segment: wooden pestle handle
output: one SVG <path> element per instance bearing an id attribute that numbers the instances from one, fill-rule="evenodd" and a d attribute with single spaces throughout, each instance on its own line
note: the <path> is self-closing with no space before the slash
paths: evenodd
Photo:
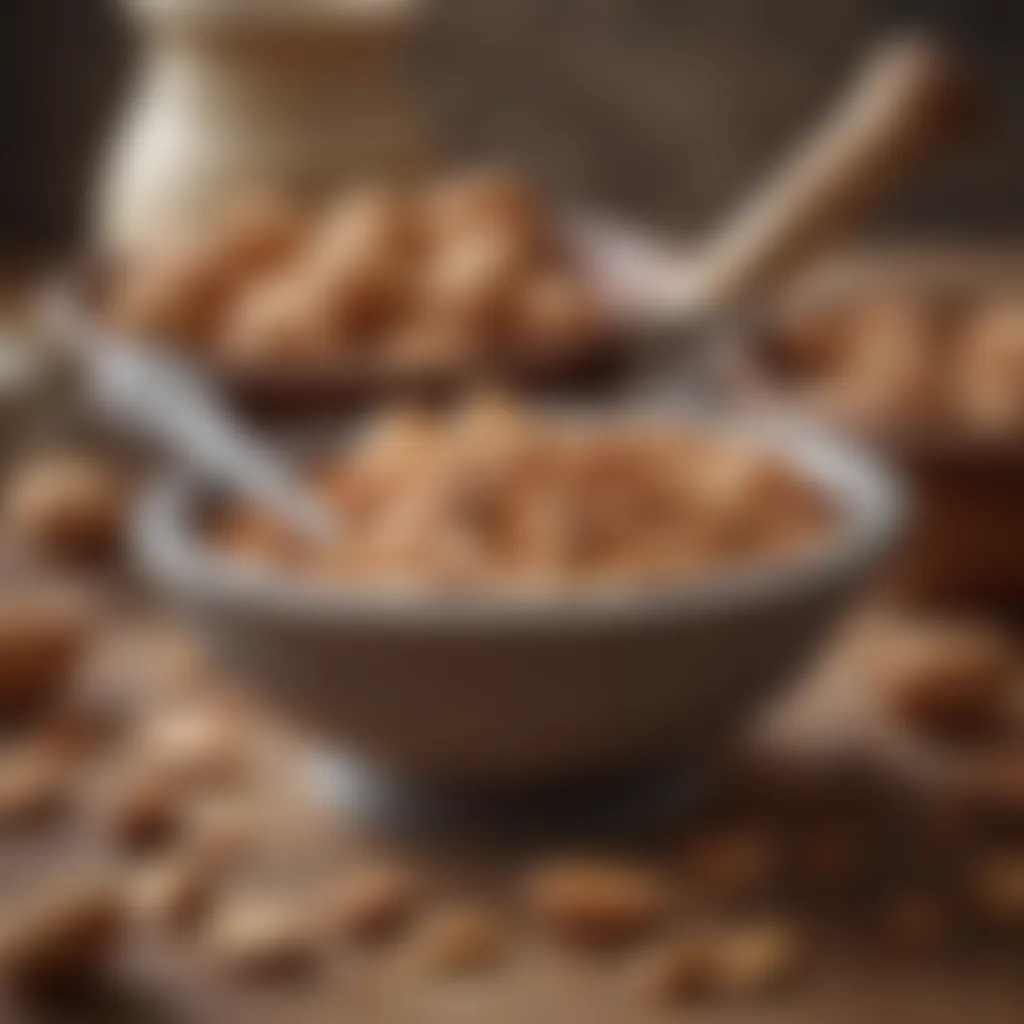
<path id="1" fill-rule="evenodd" d="M 691 315 L 712 312 L 756 297 L 885 196 L 887 192 L 919 166 L 966 137 L 980 120 L 981 103 L 970 77 L 948 52 L 929 39 L 914 38 L 889 41 L 873 53 L 838 107 L 770 180 L 714 236 L 698 257 L 683 297 L 684 312 Z"/>

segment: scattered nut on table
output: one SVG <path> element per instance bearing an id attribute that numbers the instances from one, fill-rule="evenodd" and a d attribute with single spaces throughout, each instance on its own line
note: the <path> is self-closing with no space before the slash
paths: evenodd
<path id="1" fill-rule="evenodd" d="M 600 947 L 621 944 L 637 938 L 652 929 L 667 910 L 668 897 L 661 883 L 649 872 L 641 868 L 611 861 L 573 859 L 542 866 L 527 883 L 526 901 L 535 919 L 557 937 L 579 945 Z"/>
<path id="2" fill-rule="evenodd" d="M 988 625 L 964 621 L 921 621 L 896 623 L 881 635 L 865 654 L 868 682 L 876 686 L 887 705 L 905 721 L 927 731 L 944 733 L 975 729 L 990 722 L 997 716 L 1021 674 L 1021 665 L 1015 645 L 1003 634 Z"/>
<path id="3" fill-rule="evenodd" d="M 27 586 L 18 593 L 13 589 L 0 592 L 0 713 L 14 713 L 35 707 L 59 696 L 71 680 L 72 672 L 86 648 L 90 632 L 89 617 L 80 601 L 67 594 L 44 588 Z"/>
<path id="4" fill-rule="evenodd" d="M 725 992 L 737 994 L 755 994 L 766 993 L 793 979 L 805 961 L 806 945 L 801 930 L 794 924 L 781 920 L 767 920 L 741 924 L 724 931 L 716 940 L 715 947 L 716 972 L 720 986 Z"/>
<path id="5" fill-rule="evenodd" d="M 406 925 L 422 904 L 426 888 L 425 879 L 414 868 L 399 864 L 377 864 L 345 871 L 323 896 L 324 912 L 329 930 L 357 942 L 374 942 L 391 937 Z"/>
<path id="6" fill-rule="evenodd" d="M 214 964 L 226 970 L 245 974 L 272 975 L 295 972 L 312 966 L 316 948 L 316 938 L 311 911 L 294 900 L 253 894 L 248 896 L 236 896 L 210 912 L 203 928 L 202 939 L 203 948 Z"/>
<path id="7" fill-rule="evenodd" d="M 120 899 L 114 887 L 107 882 L 87 879 L 74 880 L 63 877 L 53 880 L 14 903 L 6 912 L 0 931 L 0 968 L 14 983 L 28 985 L 49 984 L 79 978 L 93 972 L 107 962 L 116 949 L 123 935 L 124 914 Z"/>
<path id="8" fill-rule="evenodd" d="M 468 973 L 491 967 L 498 961 L 505 949 L 506 928 L 499 915 L 490 908 L 475 904 L 463 904 L 441 908 L 425 921 L 413 938 L 416 960 L 430 972 L 443 975 Z"/>
<path id="9" fill-rule="evenodd" d="M 127 485 L 120 472 L 108 463 L 89 455 L 60 453 L 39 457 L 16 470 L 4 493 L 4 518 L 15 537 L 33 549 L 58 557 L 93 557 L 111 552 L 119 540 L 128 505 Z"/>
<path id="10" fill-rule="evenodd" d="M 143 924 L 172 929 L 188 928 L 197 924 L 213 903 L 226 872 L 227 862 L 201 843 L 183 850 L 176 850 L 155 861 L 146 861 L 137 868 L 129 880 L 126 891 L 127 905 L 133 918 Z"/>
<path id="11" fill-rule="evenodd" d="M 766 995 L 794 978 L 806 959 L 806 946 L 801 930 L 793 923 L 778 918 L 733 923 L 673 938 L 654 950 L 644 963 L 644 979 L 656 998 L 667 1003 L 683 1003 L 700 999 Z"/>
<path id="12" fill-rule="evenodd" d="M 9 828 L 34 823 L 58 813 L 68 805 L 79 768 L 78 760 L 66 745 L 43 735 L 20 740 L 0 754 L 0 828 Z"/>
<path id="13" fill-rule="evenodd" d="M 705 998 L 714 992 L 718 980 L 713 946 L 706 937 L 696 936 L 674 937 L 652 953 L 643 961 L 641 978 L 643 986 L 648 989 L 658 1001 L 674 1004 L 688 1002 Z"/>
<path id="14" fill-rule="evenodd" d="M 183 785 L 229 783 L 241 779 L 251 765 L 254 737 L 242 711 L 230 705 L 222 705 L 213 701 L 196 701 L 169 708 L 144 723 L 134 745 L 139 757 L 155 774 Z"/>
<path id="15" fill-rule="evenodd" d="M 166 779 L 133 773 L 132 777 L 124 781 L 105 796 L 102 808 L 103 821 L 112 838 L 120 845 L 133 849 L 146 848 L 166 843 L 180 831 L 182 826 L 182 796 L 178 788 Z"/>

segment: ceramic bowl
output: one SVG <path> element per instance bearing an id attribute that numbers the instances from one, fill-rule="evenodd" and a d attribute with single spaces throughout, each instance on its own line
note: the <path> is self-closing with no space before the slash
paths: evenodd
<path id="1" fill-rule="evenodd" d="M 855 448 L 789 421 L 724 422 L 717 428 L 758 439 L 826 492 L 838 510 L 838 524 L 817 547 L 782 564 L 729 572 L 679 586 L 567 595 L 428 595 L 301 581 L 216 558 L 200 538 L 197 525 L 219 497 L 213 490 L 181 477 L 165 478 L 140 503 L 135 535 L 137 555 L 155 586 L 179 607 L 200 636 L 241 678 L 340 750 L 411 778 L 478 784 L 541 783 L 609 775 L 672 761 L 704 759 L 721 753 L 740 728 L 799 669 L 889 549 L 904 514 L 899 487 L 885 470 Z"/>

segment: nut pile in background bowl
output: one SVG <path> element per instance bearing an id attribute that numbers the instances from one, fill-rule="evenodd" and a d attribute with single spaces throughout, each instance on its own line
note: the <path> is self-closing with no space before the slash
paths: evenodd
<path id="1" fill-rule="evenodd" d="M 731 348 L 718 364 L 726 389 L 742 403 L 787 406 L 872 443 L 902 469 L 912 486 L 913 521 L 891 578 L 895 591 L 913 600 L 941 604 L 1018 605 L 1024 594 L 1024 549 L 1019 541 L 1019 524 L 1024 516 L 1024 301 L 1020 297 L 1020 268 L 965 258 L 939 267 L 914 254 L 890 260 L 856 260 L 791 297 L 774 328 L 753 343 Z"/>
<path id="2" fill-rule="evenodd" d="M 429 378 L 497 370 L 542 374 L 578 367 L 596 360 L 607 346 L 608 316 L 556 217 L 522 180 L 508 173 L 483 171 L 451 176 L 416 187 L 369 186 L 347 192 L 317 211 L 299 210 L 275 195 L 249 195 L 208 223 L 142 242 L 114 258 L 100 296 L 101 315 L 127 337 L 175 345 L 230 373 L 317 377 L 324 373 L 357 381 Z"/>
<path id="3" fill-rule="evenodd" d="M 405 409 L 384 416 L 351 444 L 314 462 L 311 485 L 339 520 L 338 539 L 325 547 L 304 545 L 265 512 L 250 506 L 229 506 L 214 516 L 207 536 L 226 556 L 261 566 L 341 583 L 408 584 L 435 589 L 505 590 L 666 586 L 743 568 L 777 564 L 809 555 L 831 535 L 838 512 L 816 484 L 773 452 L 745 438 L 720 436 L 695 424 L 652 419 L 621 423 L 532 414 L 500 397 L 487 394 L 443 414 Z"/>
<path id="4" fill-rule="evenodd" d="M 1024 435 L 1024 298 L 1011 292 L 973 295 L 930 294 L 926 289 L 884 289 L 877 295 L 852 295 L 794 309 L 780 326 L 767 357 L 782 380 L 827 415 L 866 432 L 985 441 L 1021 439 Z"/>

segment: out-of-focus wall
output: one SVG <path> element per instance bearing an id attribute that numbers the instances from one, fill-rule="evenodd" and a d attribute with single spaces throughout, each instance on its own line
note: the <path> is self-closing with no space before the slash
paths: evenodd
<path id="1" fill-rule="evenodd" d="M 888 223 L 945 229 L 1016 230 L 1024 227 L 1024 80 L 1017 51 L 1024 38 L 1024 8 L 1005 0 L 436 0 L 420 54 L 426 94 L 440 115 L 445 136 L 457 151 L 503 153 L 521 160 L 550 182 L 656 223 L 695 227 L 708 222 L 749 185 L 827 103 L 867 45 L 892 25 L 937 24 L 973 55 L 996 97 L 996 139 L 928 179 L 918 193 L 889 212 Z M 4 0 L 0 5 L 0 245 L 67 241 L 80 223 L 87 182 L 117 92 L 123 83 L 127 56 L 112 0 Z"/>
<path id="2" fill-rule="evenodd" d="M 111 118 L 127 67 L 127 41 L 113 0 L 0 0 L 0 248 L 46 246 L 70 239 L 81 225 L 86 189 L 97 154 L 97 146 Z"/>
<path id="3" fill-rule="evenodd" d="M 1009 0 L 557 0 L 448 0 L 433 36 L 434 75 L 460 144 L 526 152 L 553 177 L 660 223 L 696 226 L 711 220 L 755 181 L 826 106 L 852 72 L 864 51 L 887 32 L 927 26 L 940 31 L 970 56 L 995 100 L 991 139 L 927 178 L 913 196 L 888 211 L 888 223 L 953 229 L 1012 230 L 1024 227 L 1024 70 L 1019 55 L 1024 39 L 1024 7 Z"/>

